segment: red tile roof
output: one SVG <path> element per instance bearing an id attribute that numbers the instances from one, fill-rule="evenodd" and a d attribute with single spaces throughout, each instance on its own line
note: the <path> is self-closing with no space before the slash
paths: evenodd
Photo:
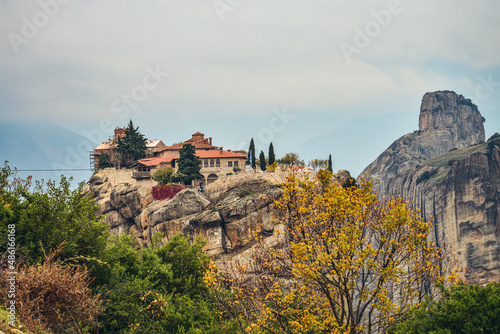
<path id="1" fill-rule="evenodd" d="M 196 149 L 217 149 L 218 147 L 209 144 L 203 140 L 204 141 L 200 141 L 192 143 L 191 143 L 195 148 Z M 173 150 L 177 151 L 181 149 L 186 142 L 182 142 L 182 143 L 175 144 L 170 146 L 168 146 L 157 151 L 157 152 L 161 152 L 169 150 Z"/>
<path id="2" fill-rule="evenodd" d="M 94 149 L 97 150 L 103 150 L 110 149 L 116 146 L 114 143 L 108 142 L 104 142 L 100 144 Z"/>
<path id="3" fill-rule="evenodd" d="M 220 150 L 214 151 L 216 150 L 211 150 L 209 151 L 196 151 L 196 157 L 197 155 L 200 159 L 215 158 L 247 158 L 246 154 L 232 152 L 230 151 L 226 151 L 222 150 L 222 154 Z"/>
<path id="4" fill-rule="evenodd" d="M 248 155 L 244 154 L 227 151 L 222 150 L 222 154 L 220 150 L 211 150 L 209 151 L 196 151 L 195 155 L 202 159 L 209 159 L 232 158 L 242 158 L 246 159 Z M 139 164 L 145 166 L 149 167 L 153 167 L 157 166 L 162 163 L 169 163 L 173 160 L 179 159 L 179 155 L 174 155 L 176 156 L 171 156 L 162 158 L 158 157 L 143 159 L 134 162 L 131 166 L 131 168 Z"/>
<path id="5" fill-rule="evenodd" d="M 162 163 L 169 163 L 173 160 L 179 158 L 179 156 L 168 156 L 170 157 L 159 158 L 161 157 L 148 158 L 135 161 L 131 166 L 132 167 L 136 166 L 136 165 L 140 164 L 144 166 L 152 167 L 157 166 Z"/>

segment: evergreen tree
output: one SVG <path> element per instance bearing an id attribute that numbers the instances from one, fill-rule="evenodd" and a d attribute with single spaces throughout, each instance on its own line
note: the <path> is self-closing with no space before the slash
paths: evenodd
<path id="1" fill-rule="evenodd" d="M 328 166 L 327 170 L 331 172 L 333 172 L 332 158 L 330 153 L 328 161 Z"/>
<path id="2" fill-rule="evenodd" d="M 112 166 L 111 159 L 110 159 L 108 154 L 103 152 L 101 152 L 99 156 L 98 165 L 98 169 L 103 169 Z"/>
<path id="3" fill-rule="evenodd" d="M 256 168 L 256 164 L 255 149 L 254 139 L 252 138 L 250 143 L 248 157 L 249 155 L 249 159 L 248 160 L 252 167 L 253 168 L 255 169 Z"/>
<path id="4" fill-rule="evenodd" d="M 268 159 L 268 164 L 271 165 L 275 162 L 276 159 L 275 158 L 274 148 L 272 142 L 271 142 L 269 146 Z"/>
<path id="5" fill-rule="evenodd" d="M 184 184 L 189 185 L 194 180 L 204 178 L 200 173 L 201 167 L 201 160 L 195 155 L 195 151 L 194 146 L 188 143 L 183 145 L 183 148 L 179 150 L 180 156 L 178 160 L 178 166 L 179 168 L 177 174 L 179 175 L 183 174 L 185 176 L 182 177 Z M 177 180 L 180 178 L 173 178 L 173 180 Z"/>
<path id="6" fill-rule="evenodd" d="M 260 162 L 260 167 L 262 171 L 266 171 L 266 162 L 264 152 L 261 150 L 259 158 Z"/>
<path id="7" fill-rule="evenodd" d="M 121 157 L 121 164 L 128 167 L 133 161 L 145 158 L 146 156 L 146 140 L 145 136 L 138 131 L 139 127 L 135 128 L 131 119 L 125 131 L 125 136 L 118 139 L 117 150 Z"/>

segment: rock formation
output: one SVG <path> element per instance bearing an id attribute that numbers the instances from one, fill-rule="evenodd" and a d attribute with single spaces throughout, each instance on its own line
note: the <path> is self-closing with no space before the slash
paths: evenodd
<path id="1" fill-rule="evenodd" d="M 485 133 L 483 124 L 484 120 L 477 107 L 468 99 L 449 91 L 440 91 L 425 94 L 422 100 L 419 119 L 419 130 L 403 136 L 397 140 L 360 174 L 365 175 L 370 173 L 374 180 L 379 182 L 374 187 L 382 195 L 392 194 L 391 184 L 394 177 L 403 171 L 412 168 L 426 160 L 439 156 L 454 148 L 461 149 L 485 140 Z"/>
<path id="2" fill-rule="evenodd" d="M 222 176 L 215 182 L 206 187 L 205 192 L 200 192 L 195 188 L 189 188 L 182 191 L 170 200 L 157 201 L 152 199 L 151 188 L 156 182 L 139 182 L 123 176 L 117 179 L 115 170 L 99 170 L 91 178 L 85 187 L 84 192 L 93 194 L 101 214 L 105 214 L 105 221 L 109 224 L 111 233 L 115 235 L 128 232 L 142 245 L 148 245 L 156 233 L 163 233 L 164 241 L 181 232 L 193 241 L 200 235 L 206 242 L 205 251 L 219 261 L 230 260 L 237 256 L 241 260 L 245 260 L 251 250 L 252 243 L 248 238 L 250 232 L 259 228 L 267 243 L 272 247 L 277 247 L 285 226 L 280 225 L 272 209 L 272 202 L 281 196 L 282 192 L 280 185 L 285 179 L 286 173 L 245 173 L 238 175 Z M 331 178 L 333 182 L 344 183 L 350 176 L 349 172 L 342 170 Z"/>
<path id="3" fill-rule="evenodd" d="M 452 92 L 425 93 L 422 103 L 419 120 L 419 131 L 399 138 L 371 164 L 364 171 L 361 175 L 372 175 L 376 182 L 374 187 L 381 196 L 399 195 L 414 203 L 415 207 L 421 209 L 422 215 L 425 219 L 434 223 L 432 237 L 440 247 L 445 245 L 458 262 L 458 266 L 467 268 L 466 276 L 470 283 L 483 284 L 500 279 L 500 147 L 500 138 L 495 138 L 484 144 L 485 135 L 482 118 L 476 106 L 469 100 Z"/>

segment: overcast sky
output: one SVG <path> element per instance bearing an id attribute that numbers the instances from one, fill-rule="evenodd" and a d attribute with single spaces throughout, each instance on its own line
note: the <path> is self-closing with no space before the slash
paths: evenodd
<path id="1" fill-rule="evenodd" d="M 187 139 L 192 132 L 201 131 L 212 137 L 217 145 L 240 146 L 250 137 L 259 135 L 294 146 L 320 135 L 331 133 L 360 118 L 376 118 L 393 112 L 405 112 L 410 129 L 416 129 L 421 98 L 426 91 L 453 90 L 471 99 L 486 118 L 487 134 L 500 129 L 500 42 L 500 1 L 438 0 L 402 1 L 354 0 L 311 1 L 279 0 L 151 0 L 133 1 L 119 0 L 97 1 L 40 0 L 36 1 L 0 0 L 0 114 L 3 120 L 47 120 L 89 137 L 109 137 L 107 129 L 125 125 L 130 117 L 150 139 L 159 138 L 170 144 Z"/>

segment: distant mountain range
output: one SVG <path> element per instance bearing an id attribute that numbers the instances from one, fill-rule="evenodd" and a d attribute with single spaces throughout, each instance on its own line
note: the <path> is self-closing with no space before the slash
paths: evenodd
<path id="1" fill-rule="evenodd" d="M 83 137 L 54 123 L 39 121 L 17 122 L 2 121 L 0 125 L 0 158 L 2 162 L 8 159 L 10 167 L 15 167 L 20 170 L 43 170 L 66 169 L 86 169 L 86 171 L 35 171 L 19 172 L 17 176 L 24 177 L 32 174 L 35 179 L 52 179 L 59 180 L 61 174 L 72 176 L 76 182 L 86 181 L 91 175 L 88 151 L 88 141 Z"/>

